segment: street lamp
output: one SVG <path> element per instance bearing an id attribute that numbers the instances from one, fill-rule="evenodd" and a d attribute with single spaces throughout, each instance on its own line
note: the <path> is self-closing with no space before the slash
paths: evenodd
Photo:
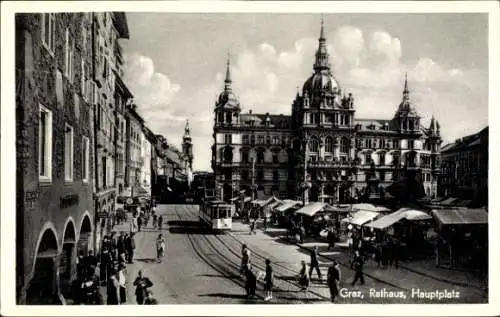
<path id="1" fill-rule="evenodd" d="M 303 144 L 304 154 L 304 160 L 303 181 L 300 186 L 303 192 L 303 205 L 305 206 L 308 202 L 309 198 L 308 196 L 308 192 L 312 185 L 310 181 L 310 177 L 307 172 L 308 150 L 308 146 L 310 139 L 307 133 L 304 136 Z"/>

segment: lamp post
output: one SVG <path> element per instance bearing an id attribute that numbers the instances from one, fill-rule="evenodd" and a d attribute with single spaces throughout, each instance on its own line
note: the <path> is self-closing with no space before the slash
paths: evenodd
<path id="1" fill-rule="evenodd" d="M 311 187 L 311 184 L 309 176 L 307 172 L 308 151 L 309 137 L 307 133 L 306 133 L 304 137 L 303 143 L 304 155 L 304 162 L 303 179 L 303 183 L 302 181 L 301 187 L 303 191 L 303 205 L 305 206 L 309 201 L 308 192 Z"/>

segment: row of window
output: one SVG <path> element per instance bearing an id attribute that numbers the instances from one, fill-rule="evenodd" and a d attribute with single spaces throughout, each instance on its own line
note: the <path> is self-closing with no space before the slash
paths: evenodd
<path id="1" fill-rule="evenodd" d="M 317 112 L 315 113 L 304 113 L 304 124 L 329 124 L 334 123 L 335 125 L 346 126 L 350 125 L 351 121 L 351 116 L 347 114 L 337 113 L 332 113 L 334 114 L 328 113 L 325 114 Z"/>
<path id="2" fill-rule="evenodd" d="M 289 139 L 287 136 L 272 136 L 268 135 L 266 136 L 262 135 L 258 135 L 257 138 L 257 143 L 256 140 L 256 136 L 254 135 L 243 135 L 242 138 L 242 143 L 245 144 L 249 144 L 253 145 L 257 144 L 262 145 L 266 144 L 267 145 L 277 145 L 281 144 L 284 145 L 288 143 Z M 228 144 L 232 143 L 231 135 L 225 135 L 225 143 Z"/>
<path id="3" fill-rule="evenodd" d="M 243 170 L 241 173 L 241 178 L 243 181 L 247 181 L 251 180 L 252 176 L 252 175 L 251 171 L 247 170 Z M 259 170 L 255 172 L 255 180 L 259 181 L 263 181 L 264 179 L 264 172 L 261 170 Z M 272 173 L 272 180 L 275 181 L 279 181 L 279 172 L 276 170 L 275 169 Z"/>
<path id="4" fill-rule="evenodd" d="M 39 129 L 38 133 L 39 155 L 39 177 L 40 181 L 50 182 L 52 179 L 52 163 L 53 151 L 52 147 L 53 141 L 53 116 L 52 111 L 41 105 L 39 107 Z M 74 129 L 70 125 L 66 124 L 64 134 L 64 180 L 71 183 L 74 179 Z M 82 162 L 81 166 L 82 170 L 81 173 L 82 181 L 87 182 L 89 178 L 89 138 L 85 136 L 82 136 L 81 157 Z"/>
<path id="5" fill-rule="evenodd" d="M 316 153 L 319 152 L 320 147 L 320 143 L 318 139 L 315 137 L 311 137 L 308 148 L 310 152 Z M 350 146 L 350 142 L 348 138 L 343 137 L 340 141 L 340 153 L 346 154 L 349 152 Z M 332 153 L 334 150 L 334 139 L 331 137 L 326 137 L 325 140 L 325 152 Z"/>

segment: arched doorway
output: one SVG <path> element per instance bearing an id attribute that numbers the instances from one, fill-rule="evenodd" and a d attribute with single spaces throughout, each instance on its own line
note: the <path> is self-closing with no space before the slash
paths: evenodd
<path id="1" fill-rule="evenodd" d="M 226 182 L 223 186 L 223 200 L 227 202 L 229 202 L 233 195 L 233 190 L 231 184 L 227 183 Z"/>
<path id="2" fill-rule="evenodd" d="M 53 305 L 59 303 L 57 293 L 57 276 L 56 271 L 57 267 L 56 262 L 58 254 L 58 245 L 56 233 L 52 228 L 46 228 L 42 235 L 36 252 L 33 276 L 26 292 L 26 303 L 29 305 Z"/>
<path id="3" fill-rule="evenodd" d="M 88 251 L 90 247 L 91 237 L 92 228 L 90 219 L 88 215 L 86 214 L 83 219 L 81 224 L 79 238 L 77 247 L 78 251 L 78 253 L 83 252 L 86 256 L 88 253 Z"/>
<path id="4" fill-rule="evenodd" d="M 73 265 L 74 253 L 76 241 L 76 233 L 73 221 L 68 219 L 64 233 L 63 238 L 61 255 L 59 261 L 60 286 L 61 292 L 66 298 L 69 294 L 70 288 L 70 284 L 74 276 L 75 270 Z"/>

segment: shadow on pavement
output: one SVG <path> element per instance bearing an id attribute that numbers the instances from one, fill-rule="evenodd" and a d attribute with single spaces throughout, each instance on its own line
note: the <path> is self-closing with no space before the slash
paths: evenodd
<path id="1" fill-rule="evenodd" d="M 134 261 L 146 263 L 150 263 L 157 262 L 157 259 L 155 258 L 144 258 L 140 259 L 134 259 Z"/>
<path id="2" fill-rule="evenodd" d="M 206 274 L 199 274 L 195 276 L 204 277 L 209 277 L 226 278 L 233 279 L 241 277 L 238 275 L 230 275 Z"/>
<path id="3" fill-rule="evenodd" d="M 200 222 L 196 220 L 197 221 L 191 220 L 171 220 L 173 221 L 168 221 L 168 225 L 170 226 L 174 226 L 191 227 L 196 227 L 200 226 Z"/>

